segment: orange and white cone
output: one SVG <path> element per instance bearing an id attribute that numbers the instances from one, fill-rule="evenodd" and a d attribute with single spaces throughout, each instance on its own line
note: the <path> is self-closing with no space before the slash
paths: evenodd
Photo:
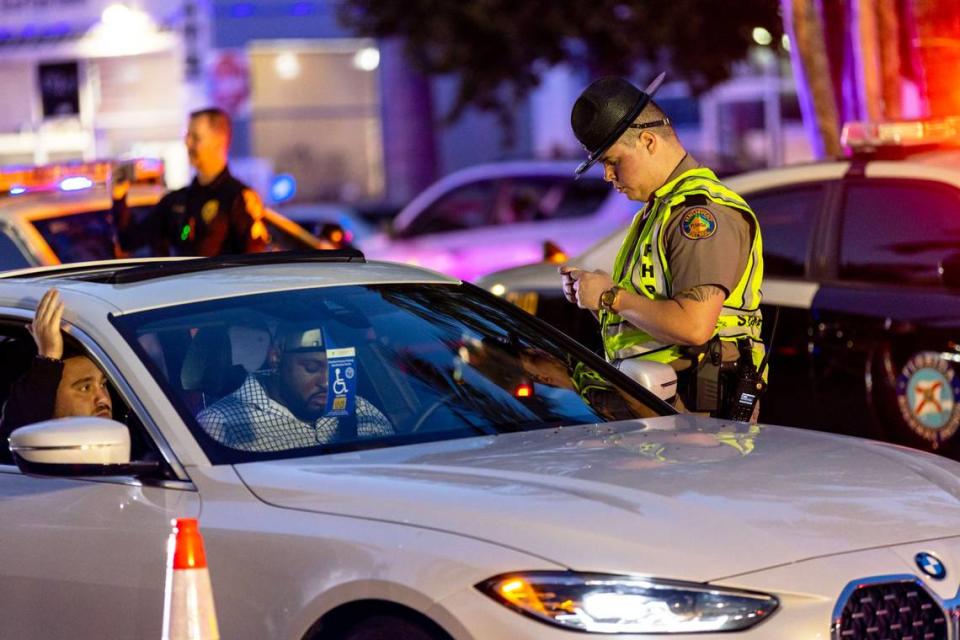
<path id="1" fill-rule="evenodd" d="M 164 612 L 162 640 L 219 640 L 219 634 L 209 574 L 202 539 L 196 518 L 178 518 L 173 523 L 173 530 L 168 540 L 167 553 L 168 557 L 164 601 Z"/>

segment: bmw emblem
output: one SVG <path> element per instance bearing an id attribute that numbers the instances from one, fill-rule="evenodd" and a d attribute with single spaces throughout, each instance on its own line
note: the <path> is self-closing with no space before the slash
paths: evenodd
<path id="1" fill-rule="evenodd" d="M 946 568 L 942 562 L 933 554 L 925 552 L 921 552 L 916 554 L 914 559 L 917 566 L 924 574 L 936 580 L 941 580 L 945 578 L 946 574 Z"/>

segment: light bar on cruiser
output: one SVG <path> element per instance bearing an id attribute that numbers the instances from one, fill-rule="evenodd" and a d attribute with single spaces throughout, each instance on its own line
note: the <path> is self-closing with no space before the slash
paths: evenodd
<path id="1" fill-rule="evenodd" d="M 71 162 L 37 166 L 16 166 L 0 167 L 0 196 L 6 195 L 15 196 L 31 192 L 46 191 L 75 191 L 87 189 L 99 184 L 107 184 L 117 165 L 111 161 L 92 161 L 88 162 Z M 133 169 L 133 182 L 137 184 L 163 184 L 164 170 L 163 161 L 158 159 L 138 159 L 127 162 Z"/>
<path id="2" fill-rule="evenodd" d="M 948 145 L 960 145 L 960 116 L 953 116 L 932 120 L 890 122 L 886 123 L 854 122 L 844 124 L 841 135 L 841 144 L 855 151 L 884 147 L 900 147 L 943 144 Z"/>

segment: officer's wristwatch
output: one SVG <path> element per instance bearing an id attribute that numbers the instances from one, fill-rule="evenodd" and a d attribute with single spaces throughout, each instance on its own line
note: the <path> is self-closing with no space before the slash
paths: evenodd
<path id="1" fill-rule="evenodd" d="M 600 299 L 600 307 L 610 312 L 614 312 L 613 307 L 618 295 L 622 289 L 620 286 L 614 286 L 602 292 Z"/>

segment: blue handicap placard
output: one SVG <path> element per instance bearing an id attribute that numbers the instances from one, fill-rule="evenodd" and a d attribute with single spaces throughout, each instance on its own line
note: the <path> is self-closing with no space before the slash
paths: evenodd
<path id="1" fill-rule="evenodd" d="M 356 399 L 357 369 L 355 348 L 351 347 L 327 349 L 328 373 L 328 387 L 327 391 L 326 416 L 331 417 L 346 416 L 355 413 Z"/>

